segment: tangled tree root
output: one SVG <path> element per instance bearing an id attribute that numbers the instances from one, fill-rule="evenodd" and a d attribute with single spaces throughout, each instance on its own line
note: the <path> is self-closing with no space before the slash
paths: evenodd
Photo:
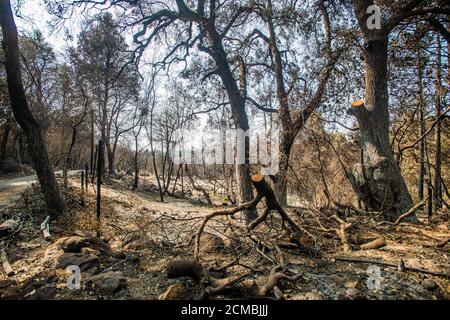
<path id="1" fill-rule="evenodd" d="M 259 285 L 254 279 L 248 279 L 249 275 L 219 279 L 212 277 L 209 271 L 198 260 L 175 260 L 170 262 L 167 268 L 167 278 L 189 277 L 195 280 L 202 289 L 201 299 L 206 299 L 212 296 L 225 295 L 234 295 L 250 297 L 260 297 L 258 298 L 268 297 L 272 291 L 277 291 L 275 288 L 281 280 L 291 281 L 295 281 L 301 278 L 301 274 L 296 274 L 291 276 L 281 271 L 280 266 L 272 269 L 267 281 L 264 285 Z"/>

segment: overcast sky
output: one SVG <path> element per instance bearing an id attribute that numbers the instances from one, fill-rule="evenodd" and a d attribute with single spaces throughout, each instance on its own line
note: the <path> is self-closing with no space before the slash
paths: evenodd
<path id="1" fill-rule="evenodd" d="M 24 34 L 36 29 L 41 31 L 46 39 L 53 47 L 57 52 L 61 52 L 64 47 L 68 44 L 64 36 L 64 28 L 78 29 L 78 26 L 73 23 L 67 22 L 63 28 L 56 28 L 51 27 L 52 17 L 45 8 L 44 1 L 42 0 L 13 0 L 12 3 L 14 11 L 16 15 L 15 18 L 19 33 Z"/>
<path id="2" fill-rule="evenodd" d="M 61 27 L 57 28 L 52 28 L 51 23 L 53 17 L 47 11 L 45 7 L 44 0 L 12 0 L 13 9 L 16 14 L 15 18 L 19 33 L 24 34 L 36 29 L 40 30 L 43 34 L 45 38 L 52 46 L 57 53 L 62 53 L 65 47 L 70 44 L 65 36 L 64 37 L 66 31 L 70 32 L 73 36 L 73 41 L 76 42 L 77 35 L 80 30 L 80 19 L 72 17 L 71 19 L 65 21 Z M 163 84 L 165 79 L 163 78 L 157 91 L 159 96 L 163 97 L 167 95 Z M 199 117 L 203 119 L 207 117 Z"/>

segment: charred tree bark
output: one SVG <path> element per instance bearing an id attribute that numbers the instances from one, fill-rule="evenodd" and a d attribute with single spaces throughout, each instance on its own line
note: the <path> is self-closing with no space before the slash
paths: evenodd
<path id="1" fill-rule="evenodd" d="M 139 183 L 139 160 L 138 162 L 139 150 L 138 135 L 136 135 L 134 136 L 135 140 L 135 144 L 134 163 L 134 181 L 133 188 L 135 191 L 138 187 Z"/>
<path id="2" fill-rule="evenodd" d="M 108 141 L 108 143 L 105 143 L 106 149 L 107 158 L 108 162 L 108 173 L 112 175 L 116 174 L 115 173 L 115 169 L 114 165 L 115 159 L 114 145 L 112 148 L 111 145 Z"/>
<path id="3" fill-rule="evenodd" d="M 7 121 L 5 125 L 3 130 L 3 134 L 1 146 L 0 151 L 0 159 L 3 160 L 6 158 L 6 150 L 9 136 L 12 127 L 9 121 Z"/>
<path id="4" fill-rule="evenodd" d="M 61 214 L 64 210 L 64 202 L 49 158 L 43 133 L 41 127 L 31 112 L 27 103 L 25 91 L 23 86 L 19 54 L 17 29 L 14 20 L 10 2 L 9 0 L 0 0 L 0 20 L 3 37 L 3 43 L 5 55 L 5 64 L 8 88 L 13 114 L 16 120 L 26 134 L 28 145 L 28 152 L 33 162 L 44 196 L 47 205 L 52 213 Z"/>
<path id="5" fill-rule="evenodd" d="M 420 47 L 417 52 L 418 60 L 418 73 L 419 95 L 419 116 L 420 136 L 422 137 L 425 132 L 425 121 L 424 116 L 425 110 L 423 90 L 423 65 Z M 426 137 L 420 141 L 419 150 L 419 174 L 418 191 L 418 195 L 419 201 L 422 201 L 424 197 L 424 190 L 425 168 L 425 149 Z"/>
<path id="6" fill-rule="evenodd" d="M 93 180 L 94 174 L 94 148 L 95 150 L 94 143 L 94 112 L 92 109 L 91 114 L 91 127 L 90 146 L 90 170 L 92 178 Z"/>
<path id="7" fill-rule="evenodd" d="M 433 187 L 434 204 L 435 210 L 442 209 L 442 189 L 441 184 L 442 164 L 442 160 L 441 156 L 442 152 L 441 127 L 440 121 L 435 127 L 435 146 L 434 189 Z M 439 118 L 441 115 L 442 109 L 442 93 L 441 80 L 442 74 L 441 51 L 442 49 L 440 37 L 438 35 L 438 45 L 436 75 L 436 101 L 435 108 L 436 118 Z"/>
<path id="8" fill-rule="evenodd" d="M 365 101 L 358 101 L 352 104 L 350 111 L 356 118 L 360 129 L 360 145 L 364 152 L 364 165 L 356 165 L 351 175 L 352 185 L 358 196 L 367 206 L 369 210 L 386 212 L 385 218 L 389 220 L 394 221 L 403 213 L 408 211 L 412 206 L 412 199 L 398 165 L 394 158 L 389 139 L 389 121 L 388 66 L 388 35 L 395 21 L 391 21 L 379 29 L 368 30 L 368 19 L 367 8 L 374 2 L 361 0 L 353 0 L 354 5 L 360 28 L 364 36 L 365 44 L 363 51 L 365 64 Z M 415 220 L 415 215 L 411 215 L 408 219 Z"/>
<path id="9" fill-rule="evenodd" d="M 239 88 L 228 63 L 227 56 L 222 43 L 222 37 L 215 28 L 214 21 L 210 21 L 205 25 L 207 35 L 211 43 L 211 48 L 203 48 L 215 61 L 217 68 L 216 72 L 221 79 L 227 93 L 230 102 L 233 120 L 236 129 L 245 132 L 249 131 L 249 126 L 248 119 L 245 108 L 245 98 L 242 94 Z M 238 183 L 240 199 L 242 203 L 253 199 L 252 184 L 250 178 L 249 149 L 250 151 L 249 137 L 245 136 L 243 145 L 245 157 L 243 163 L 236 162 L 236 178 Z M 244 214 L 245 218 L 250 221 L 257 217 L 257 212 L 245 210 Z"/>
<path id="10" fill-rule="evenodd" d="M 364 151 L 364 166 L 356 165 L 352 175 L 353 185 L 358 195 L 370 210 L 380 211 L 388 210 L 387 219 L 396 219 L 401 213 L 410 209 L 412 205 L 412 200 L 397 163 L 394 159 L 392 150 L 389 141 L 389 122 L 387 80 L 387 40 L 385 41 L 373 41 L 369 46 L 366 53 L 366 99 L 365 104 L 361 101 L 353 103 L 351 112 L 357 119 L 360 131 L 360 144 Z"/>
<path id="11" fill-rule="evenodd" d="M 98 144 L 97 163 L 97 191 L 96 206 L 97 228 L 97 237 L 100 237 L 100 230 L 101 208 L 101 190 L 102 180 L 104 172 L 104 145 L 102 140 L 100 140 Z"/>

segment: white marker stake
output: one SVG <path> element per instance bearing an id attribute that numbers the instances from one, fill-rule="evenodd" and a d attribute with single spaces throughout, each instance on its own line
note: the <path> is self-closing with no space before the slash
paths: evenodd
<path id="1" fill-rule="evenodd" d="M 47 239 L 51 237 L 49 228 L 49 224 L 50 216 L 47 216 L 45 220 L 41 223 L 41 230 L 43 233 L 45 239 Z"/>

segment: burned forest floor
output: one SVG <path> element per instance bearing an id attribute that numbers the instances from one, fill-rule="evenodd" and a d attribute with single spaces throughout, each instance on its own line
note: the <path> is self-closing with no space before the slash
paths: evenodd
<path id="1" fill-rule="evenodd" d="M 193 257 L 196 244 L 196 236 L 206 214 L 232 207 L 217 196 L 215 208 L 202 203 L 201 194 L 187 193 L 186 198 L 166 196 L 162 204 L 155 183 L 150 177 L 143 177 L 139 190 L 131 190 L 132 177 L 107 177 L 103 184 L 100 226 L 100 238 L 96 237 L 96 192 L 93 184 L 88 185 L 87 191 L 82 191 L 79 177 L 75 175 L 70 177 L 63 191 L 67 206 L 65 215 L 50 221 L 50 239 L 45 239 L 40 225 L 49 216 L 37 185 L 1 189 L 0 229 L 3 267 L 0 274 L 0 299 L 198 299 L 203 296 L 204 285 L 191 277 L 168 277 L 167 268 L 171 262 L 179 260 L 190 261 Z M 287 232 L 283 222 L 274 211 L 255 229 L 247 231 L 240 218 L 240 213 L 230 216 L 219 215 L 208 222 L 199 239 L 199 261 L 218 279 L 237 279 L 234 284 L 249 279 L 263 286 L 276 268 L 296 278 L 290 281 L 281 279 L 265 296 L 270 299 L 318 300 L 327 299 L 450 299 L 450 243 L 446 242 L 450 236 L 449 211 L 436 212 L 430 221 L 422 211 L 418 212 L 419 222 L 414 224 L 405 222 L 395 225 L 381 222 L 377 214 L 330 208 L 289 208 L 285 211 L 303 229 L 296 238 Z M 65 268 L 77 264 L 81 270 L 81 289 L 68 287 L 71 275 Z M 252 298 L 247 292 L 230 289 L 208 298 L 214 299 Z M 369 248 L 363 244 L 377 242 L 381 238 L 383 243 Z M 261 213 L 265 210 L 263 200 L 257 210 Z M 8 277 L 5 265 L 9 263 L 11 269 Z"/>

